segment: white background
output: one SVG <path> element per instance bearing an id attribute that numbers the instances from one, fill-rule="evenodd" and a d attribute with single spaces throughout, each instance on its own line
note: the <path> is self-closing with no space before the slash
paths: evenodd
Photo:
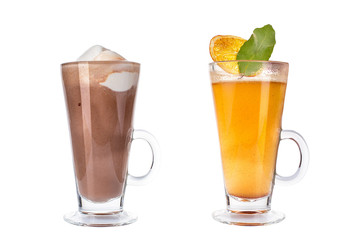
<path id="1" fill-rule="evenodd" d="M 0 1 L 0 72 L 1 76 L 0 97 L 1 110 L 0 127 L 0 239 L 148 239 L 266 239 L 300 239 L 318 237 L 358 238 L 360 165 L 359 152 L 360 145 L 359 86 L 359 12 L 355 1 L 307 1 L 244 1 L 240 0 L 196 1 L 144 1 L 40 1 Z M 243 227 L 229 226 L 213 221 L 211 212 L 225 207 L 225 201 L 216 126 L 208 70 L 209 57 L 208 45 L 211 38 L 219 34 L 229 34 L 249 38 L 254 28 L 265 25 L 271 23 L 276 31 L 277 42 L 271 59 L 290 62 L 290 72 L 282 128 L 296 130 L 302 134 L 310 147 L 311 161 L 308 172 L 303 181 L 291 187 L 275 186 L 272 208 L 286 213 L 286 219 L 279 224 L 263 227 Z M 99 44 L 118 52 L 128 59 L 142 63 L 136 107 L 134 127 L 152 132 L 157 138 L 162 150 L 162 165 L 156 179 L 148 185 L 139 187 L 128 187 L 125 200 L 125 209 L 137 213 L 139 220 L 131 225 L 113 228 L 89 228 L 73 226 L 63 221 L 62 215 L 77 208 L 70 142 L 60 72 L 60 63 L 74 60 L 93 44 Z M 278 171 L 285 175 L 290 173 L 296 168 L 298 156 L 296 145 L 282 142 L 279 152 Z M 134 142 L 130 169 L 135 175 L 145 172 L 149 162 L 149 150 L 145 144 Z"/>

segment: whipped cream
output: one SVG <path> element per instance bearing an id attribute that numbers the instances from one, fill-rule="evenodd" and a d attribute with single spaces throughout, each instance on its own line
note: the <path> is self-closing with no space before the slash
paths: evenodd
<path id="1" fill-rule="evenodd" d="M 120 72 L 114 72 L 109 74 L 104 82 L 100 82 L 99 84 L 108 88 L 116 92 L 123 92 L 129 90 L 132 86 L 137 84 L 138 79 L 139 75 L 139 72 L 129 71 L 124 70 Z M 99 45 L 95 45 L 89 49 L 76 60 L 79 61 L 113 61 L 124 60 L 126 59 L 117 53 L 103 47 Z"/>
<path id="2" fill-rule="evenodd" d="M 137 72 L 122 72 L 120 73 L 117 72 L 110 74 L 107 78 L 105 82 L 100 83 L 100 85 L 107 87 L 112 90 L 116 92 L 123 92 L 128 90 L 137 82 L 139 75 Z"/>
<path id="3" fill-rule="evenodd" d="M 120 60 L 124 60 L 126 59 L 117 53 L 103 47 L 99 45 L 95 45 L 87 50 L 87 51 L 78 58 L 77 61 L 103 61 Z"/>

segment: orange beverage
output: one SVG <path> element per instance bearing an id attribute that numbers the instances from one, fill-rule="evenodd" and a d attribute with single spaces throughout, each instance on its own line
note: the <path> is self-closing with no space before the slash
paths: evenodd
<path id="1" fill-rule="evenodd" d="M 243 198 L 258 198 L 267 196 L 271 193 L 275 171 L 277 152 L 279 141 L 279 137 L 281 130 L 281 123 L 286 87 L 286 82 L 276 81 L 262 81 L 260 80 L 248 81 L 237 80 L 239 81 L 227 81 L 213 82 L 212 85 L 218 128 L 225 185 L 227 193 L 233 196 Z"/>

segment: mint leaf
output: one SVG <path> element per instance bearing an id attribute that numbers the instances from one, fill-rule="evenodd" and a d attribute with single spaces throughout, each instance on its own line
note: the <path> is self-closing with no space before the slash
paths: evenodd
<path id="1" fill-rule="evenodd" d="M 276 42 L 275 39 L 275 32 L 272 26 L 269 24 L 261 28 L 256 28 L 248 41 L 246 41 L 239 51 L 237 55 L 237 60 L 257 60 L 268 61 L 273 51 L 274 46 Z M 262 67 L 262 63 L 242 62 L 238 62 L 240 73 L 241 73 L 247 76 L 254 75 Z"/>

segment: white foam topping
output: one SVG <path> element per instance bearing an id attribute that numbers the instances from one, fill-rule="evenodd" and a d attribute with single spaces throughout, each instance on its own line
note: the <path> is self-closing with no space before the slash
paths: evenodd
<path id="1" fill-rule="evenodd" d="M 103 61 L 120 60 L 124 60 L 126 59 L 117 53 L 103 47 L 99 45 L 96 45 L 90 48 L 77 59 L 77 61 Z"/>
<path id="2" fill-rule="evenodd" d="M 123 92 L 129 90 L 134 84 L 135 86 L 138 80 L 139 74 L 138 72 L 121 71 L 123 72 L 114 72 L 108 75 L 105 81 L 100 83 L 99 84 L 117 92 Z M 95 45 L 89 49 L 76 60 L 79 61 L 111 61 L 124 60 L 126 59 L 117 53 L 103 47 L 99 45 Z"/>
<path id="3" fill-rule="evenodd" d="M 134 85 L 135 85 L 138 79 L 138 73 L 136 72 L 117 72 L 110 74 L 107 78 L 105 82 L 100 83 L 100 85 L 107 87 L 112 90 L 118 92 L 123 92 L 128 90 Z"/>
<path id="4" fill-rule="evenodd" d="M 230 73 L 223 69 L 221 65 L 222 63 L 216 64 L 210 64 L 210 75 L 212 83 L 223 82 L 256 82 L 260 81 L 273 82 L 279 82 L 286 83 L 288 74 L 288 68 L 278 67 L 271 64 L 263 64 L 261 69 L 257 72 L 255 76 L 247 76 L 239 74 L 234 74 Z"/>
<path id="5" fill-rule="evenodd" d="M 210 76 L 211 80 L 213 83 L 222 82 L 256 82 L 260 81 L 265 82 L 281 82 L 286 83 L 287 81 L 287 77 L 285 76 L 273 75 L 258 74 L 260 75 L 250 77 L 246 76 L 243 76 L 239 74 L 219 74 L 214 72 L 210 72 Z"/>

